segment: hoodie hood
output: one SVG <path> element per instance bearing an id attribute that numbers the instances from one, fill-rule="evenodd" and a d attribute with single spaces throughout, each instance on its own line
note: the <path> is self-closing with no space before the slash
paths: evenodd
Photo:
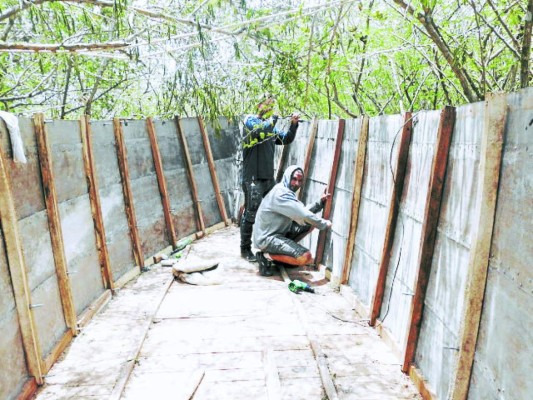
<path id="1" fill-rule="evenodd" d="M 282 182 L 285 187 L 290 189 L 290 185 L 291 179 L 295 171 L 299 170 L 302 174 L 303 175 L 304 175 L 303 170 L 302 168 L 296 165 L 295 165 L 288 166 L 283 175 Z"/>

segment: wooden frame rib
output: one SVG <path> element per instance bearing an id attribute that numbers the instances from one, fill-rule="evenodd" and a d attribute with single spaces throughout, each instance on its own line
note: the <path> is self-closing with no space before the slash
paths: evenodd
<path id="1" fill-rule="evenodd" d="M 19 232 L 18 223 L 11 187 L 11 181 L 2 149 L 0 147 L 0 220 L 6 249 L 6 253 L 14 295 L 21 333 L 29 374 L 35 378 L 38 385 L 44 384 L 43 371 L 44 364 L 42 354 L 33 314 L 31 310 L 31 294 L 28 282 L 26 265 L 22 250 L 22 243 Z"/>
<path id="2" fill-rule="evenodd" d="M 180 141 L 186 166 L 187 171 L 187 175 L 189 182 L 191 190 L 191 194 L 193 199 L 193 203 L 197 218 L 196 222 L 199 233 L 196 235 L 200 237 L 206 235 L 206 228 L 204 223 L 202 210 L 198 194 L 197 186 L 195 181 L 193 167 L 189 150 L 186 137 L 181 125 L 181 121 L 179 117 L 175 117 L 175 121 L 178 137 Z"/>
<path id="3" fill-rule="evenodd" d="M 221 193 L 218 177 L 216 171 L 214 159 L 208 135 L 205 126 L 203 119 L 200 115 L 197 119 L 199 126 L 203 142 L 208 164 L 211 177 L 212 183 L 221 217 L 226 226 L 229 226 L 231 222 L 228 218 L 225 206 L 225 203 Z"/>
<path id="4" fill-rule="evenodd" d="M 439 217 L 442 196 L 449 152 L 456 116 L 455 108 L 448 106 L 443 109 L 441 113 L 431 173 L 426 201 L 424 216 L 421 234 L 421 240 L 418 261 L 417 275 L 415 279 L 415 291 L 411 306 L 410 315 L 408 323 L 408 332 L 402 369 L 406 374 L 413 362 L 418 341 L 422 320 L 424 301 L 429 280 Z"/>
<path id="5" fill-rule="evenodd" d="M 122 184 L 124 199 L 124 204 L 130 232 L 130 236 L 132 241 L 134 257 L 136 263 L 139 269 L 144 268 L 144 256 L 140 242 L 140 239 L 137 227 L 136 216 L 130 182 L 129 171 L 127 159 L 127 152 L 125 144 L 121 119 L 115 117 L 113 120 L 114 132 L 115 137 L 118 162 Z"/>
<path id="6" fill-rule="evenodd" d="M 147 130 L 150 142 L 153 160 L 157 178 L 160 195 L 163 209 L 164 217 L 171 244 L 173 249 L 176 249 L 177 237 L 172 217 L 169 198 L 166 181 L 163 170 L 163 165 L 160 151 L 156 135 L 155 127 L 152 118 L 147 118 L 146 122 Z"/>
<path id="7" fill-rule="evenodd" d="M 341 284 L 345 284 L 348 282 L 351 269 L 353 254 L 353 250 L 355 243 L 355 238 L 357 230 L 360 203 L 362 190 L 364 169 L 365 165 L 369 126 L 369 119 L 367 116 L 363 116 L 361 120 L 361 128 L 358 142 L 357 153 L 355 163 L 355 168 L 356 168 L 353 179 L 353 192 L 351 206 L 350 223 L 348 236 L 348 240 L 346 245 L 344 262 L 341 277 Z"/>
<path id="8" fill-rule="evenodd" d="M 80 120 L 80 127 L 83 150 L 84 165 L 88 188 L 92 215 L 95 232 L 96 241 L 99 254 L 99 258 L 103 283 L 105 288 L 114 290 L 114 282 L 109 255 L 103 217 L 97 176 L 92 143 L 92 134 L 89 117 L 83 115 Z"/>
<path id="9" fill-rule="evenodd" d="M 310 130 L 305 156 L 303 168 L 304 174 L 304 180 L 298 194 L 298 199 L 303 200 L 304 190 L 306 186 L 307 175 L 308 175 L 315 141 L 318 130 L 318 121 L 315 117 L 313 119 Z"/>
<path id="10" fill-rule="evenodd" d="M 389 211 L 384 241 L 384 245 L 382 251 L 375 290 L 373 298 L 369 325 L 374 326 L 381 311 L 387 276 L 396 229 L 400 206 L 400 201 L 403 191 L 404 182 L 412 133 L 412 115 L 409 111 L 405 116 L 398 152 L 398 155 L 394 169 L 394 173 L 392 189 L 389 204 Z"/>
<path id="11" fill-rule="evenodd" d="M 327 187 L 328 192 L 331 194 L 331 198 L 326 203 L 323 212 L 323 219 L 329 219 L 331 214 L 333 200 L 335 192 L 335 188 L 337 177 L 338 169 L 344 136 L 345 128 L 345 120 L 341 118 L 338 122 L 338 129 L 335 144 L 335 148 L 328 186 Z M 321 230 L 318 238 L 315 259 L 315 265 L 319 265 L 322 261 L 324 252 L 327 233 L 327 230 Z"/>
<path id="12" fill-rule="evenodd" d="M 41 173 L 44 197 L 47 211 L 49 229 L 58 283 L 65 321 L 67 326 L 72 332 L 73 337 L 77 335 L 77 319 L 70 282 L 68 275 L 68 269 L 64 246 L 62 230 L 55 186 L 50 146 L 48 140 L 43 114 L 36 114 L 33 119 Z"/>
<path id="13" fill-rule="evenodd" d="M 507 99 L 505 94 L 488 94 L 486 98 L 483 136 L 481 146 L 479 173 L 479 189 L 480 197 L 479 202 L 480 206 L 477 216 L 477 229 L 470 255 L 463 313 L 461 320 L 461 339 L 450 399 L 457 400 L 467 400 L 481 316 L 486 285 L 497 199 L 507 112 Z"/>

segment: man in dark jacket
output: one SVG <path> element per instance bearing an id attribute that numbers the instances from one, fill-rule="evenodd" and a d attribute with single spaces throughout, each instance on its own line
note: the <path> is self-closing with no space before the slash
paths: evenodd
<path id="1" fill-rule="evenodd" d="M 261 250 L 257 254 L 260 275 L 267 276 L 272 276 L 272 260 L 287 264 L 297 266 L 312 263 L 312 256 L 309 250 L 297 242 L 310 232 L 313 227 L 323 230 L 331 227 L 331 222 L 316 215 L 317 212 L 321 211 L 330 195 L 325 191 L 320 200 L 306 207 L 296 196 L 296 192 L 300 189 L 304 177 L 302 168 L 296 166 L 289 166 L 284 173 L 282 181 L 274 186 L 264 199 L 259 208 L 256 222 L 253 229 L 254 244 Z"/>
<path id="2" fill-rule="evenodd" d="M 298 126 L 299 116 L 294 114 L 291 118 L 291 125 L 287 132 L 276 129 L 277 116 L 272 115 L 275 104 L 275 98 L 268 96 L 258 106 L 258 114 L 246 116 L 244 123 L 243 158 L 242 187 L 244 194 L 244 211 L 242 216 L 240 228 L 241 240 L 241 256 L 249 261 L 257 261 L 251 250 L 251 237 L 256 214 L 262 199 L 275 184 L 274 175 L 274 161 L 275 145 L 283 145 L 291 143 L 295 137 Z"/>

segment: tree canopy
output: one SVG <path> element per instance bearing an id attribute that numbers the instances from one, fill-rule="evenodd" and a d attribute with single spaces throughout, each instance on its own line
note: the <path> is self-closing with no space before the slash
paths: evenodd
<path id="1" fill-rule="evenodd" d="M 87 114 L 94 118 L 190 115 L 203 115 L 211 119 L 221 115 L 232 116 L 250 112 L 265 92 L 276 94 L 281 113 L 299 112 L 324 118 L 387 114 L 481 101 L 487 92 L 514 91 L 531 85 L 531 43 L 533 0 L 310 0 L 306 1 L 284 0 L 2 0 L 0 7 L 0 109 L 16 113 L 44 112 L 50 118 L 71 119 Z"/>

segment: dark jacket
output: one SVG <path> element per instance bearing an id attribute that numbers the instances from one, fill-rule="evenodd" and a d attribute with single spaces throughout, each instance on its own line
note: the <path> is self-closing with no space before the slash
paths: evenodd
<path id="1" fill-rule="evenodd" d="M 243 182 L 249 182 L 255 179 L 274 179 L 274 159 L 275 145 L 281 145 L 290 144 L 294 140 L 298 126 L 298 124 L 291 124 L 288 132 L 283 132 L 276 128 L 277 116 L 264 120 L 254 114 L 246 117 L 244 124 L 243 157 L 243 169 L 242 178 Z"/>

